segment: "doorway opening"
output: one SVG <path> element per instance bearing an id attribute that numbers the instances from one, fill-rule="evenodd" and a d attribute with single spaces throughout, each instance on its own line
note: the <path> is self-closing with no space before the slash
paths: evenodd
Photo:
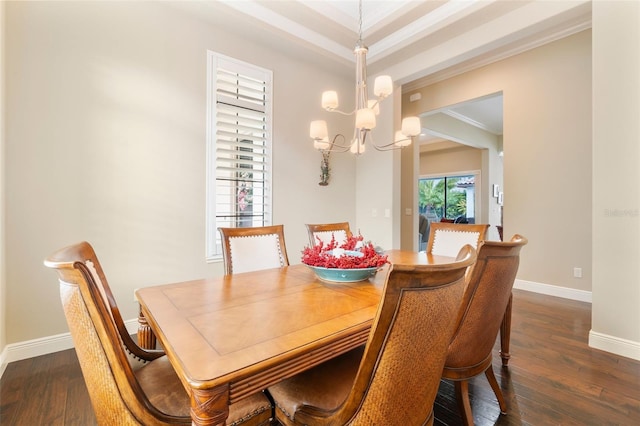
<path id="1" fill-rule="evenodd" d="M 488 234 L 488 239 L 499 240 L 499 228 L 502 224 L 502 206 L 494 195 L 493 187 L 503 188 L 502 138 L 503 108 L 503 93 L 495 93 L 483 97 L 420 114 L 424 134 L 417 143 L 418 147 L 415 152 L 419 156 L 414 177 L 416 191 L 414 201 L 418 214 L 413 226 L 418 226 L 418 234 L 421 235 L 420 226 L 424 227 L 424 217 L 430 223 L 434 221 L 451 220 L 461 223 L 487 223 L 491 225 Z M 419 251 L 427 242 L 419 238 Z"/>

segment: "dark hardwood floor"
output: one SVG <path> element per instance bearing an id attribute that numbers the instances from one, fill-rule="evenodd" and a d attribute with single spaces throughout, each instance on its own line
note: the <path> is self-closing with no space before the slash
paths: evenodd
<path id="1" fill-rule="evenodd" d="M 640 362 L 587 347 L 588 335 L 591 325 L 591 304 L 514 290 L 511 342 L 509 368 L 503 370 L 498 353 L 499 343 L 494 347 L 493 367 L 508 405 L 508 414 L 500 416 L 497 402 L 485 377 L 481 376 L 475 378 L 470 385 L 470 395 L 475 425 L 640 425 Z M 453 384 L 442 381 L 434 409 L 437 425 L 458 425 L 462 421 L 457 412 Z"/>
<path id="2" fill-rule="evenodd" d="M 500 415 L 497 402 L 484 376 L 476 377 L 470 384 L 471 402 L 476 425 L 640 425 L 640 362 L 592 349 L 587 346 L 588 334 L 591 324 L 590 304 L 515 290 L 514 295 L 513 320 L 511 342 L 511 358 L 508 370 L 501 367 L 496 345 L 494 357 L 494 369 L 509 406 L 508 415 Z M 0 425 L 94 425 L 95 420 L 75 352 L 68 350 L 9 364 L 0 382 Z M 461 421 L 456 405 L 453 386 L 450 382 L 442 382 L 435 406 L 436 425 L 460 425 Z"/>

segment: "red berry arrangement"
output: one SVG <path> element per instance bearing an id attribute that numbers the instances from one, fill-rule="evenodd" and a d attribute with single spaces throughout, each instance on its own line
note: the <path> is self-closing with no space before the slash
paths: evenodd
<path id="1" fill-rule="evenodd" d="M 328 268 L 353 269 L 380 267 L 389 262 L 386 255 L 378 253 L 371 242 L 364 243 L 362 235 L 347 237 L 349 238 L 339 247 L 333 236 L 329 244 L 325 246 L 323 241 L 318 238 L 318 244 L 312 247 L 305 247 L 302 253 L 302 263 L 312 266 Z M 337 248 L 342 249 L 341 252 L 346 251 L 346 253 L 334 257 L 333 250 Z M 357 252 L 362 255 L 349 254 L 349 252 Z"/>

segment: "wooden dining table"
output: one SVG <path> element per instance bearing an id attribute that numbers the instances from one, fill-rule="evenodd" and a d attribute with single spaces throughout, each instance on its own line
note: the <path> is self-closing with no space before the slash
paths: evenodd
<path id="1" fill-rule="evenodd" d="M 190 395 L 192 424 L 197 425 L 224 425 L 230 404 L 365 343 L 380 301 L 389 266 L 384 267 L 368 280 L 350 283 L 332 283 L 319 280 L 311 269 L 304 264 L 143 288 L 135 291 L 142 313 Z M 391 263 L 426 264 L 451 263 L 452 258 L 405 251 L 394 250 L 387 252 Z"/>

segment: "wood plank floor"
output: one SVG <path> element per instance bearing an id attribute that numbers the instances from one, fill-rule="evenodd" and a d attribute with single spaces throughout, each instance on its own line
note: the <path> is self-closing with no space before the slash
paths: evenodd
<path id="1" fill-rule="evenodd" d="M 515 290 L 514 299 L 511 351 L 512 356 L 508 369 L 501 368 L 496 346 L 494 358 L 494 369 L 509 406 L 508 415 L 500 415 L 496 400 L 484 376 L 477 377 L 470 384 L 471 401 L 476 425 L 640 425 L 640 362 L 588 348 L 587 341 L 591 323 L 590 304 Z M 50 425 L 91 425 L 96 424 L 75 352 L 69 350 L 8 364 L 0 383 L 0 424 L 25 426 Z M 436 425 L 458 425 L 462 422 L 456 407 L 453 385 L 449 382 L 442 382 L 435 406 Z"/>

